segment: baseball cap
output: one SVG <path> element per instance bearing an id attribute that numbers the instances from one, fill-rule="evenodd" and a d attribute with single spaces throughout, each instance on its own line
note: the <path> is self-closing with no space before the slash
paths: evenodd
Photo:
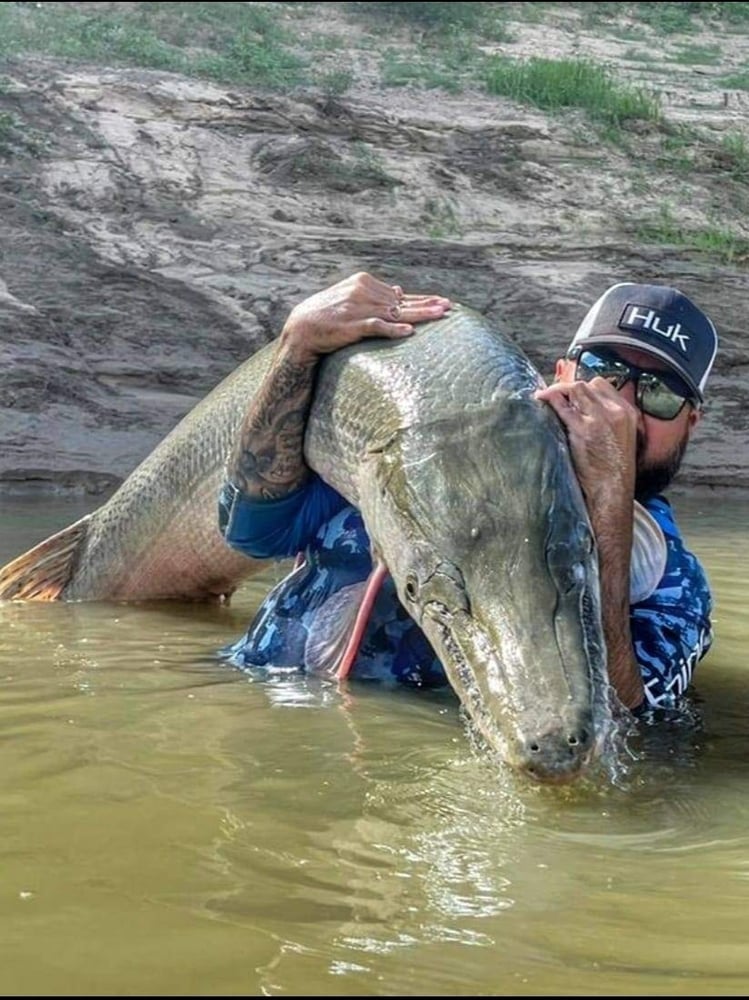
<path id="1" fill-rule="evenodd" d="M 588 311 L 570 345 L 568 353 L 579 347 L 620 345 L 638 349 L 664 361 L 681 377 L 700 402 L 704 401 L 704 388 L 717 351 L 718 337 L 714 324 L 688 297 L 673 287 L 649 284 L 619 283 L 609 288 Z"/>

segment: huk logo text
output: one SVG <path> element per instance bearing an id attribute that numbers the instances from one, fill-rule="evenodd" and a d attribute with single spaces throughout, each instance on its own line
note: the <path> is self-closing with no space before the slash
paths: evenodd
<path id="1" fill-rule="evenodd" d="M 689 336 L 682 332 L 681 323 L 667 323 L 663 316 L 654 310 L 630 305 L 625 312 L 623 319 L 620 325 L 627 328 L 639 330 L 646 330 L 661 335 L 680 347 L 682 351 L 686 353 Z"/>

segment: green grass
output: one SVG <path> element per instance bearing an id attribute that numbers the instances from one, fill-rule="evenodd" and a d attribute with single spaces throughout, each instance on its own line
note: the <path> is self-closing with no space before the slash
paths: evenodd
<path id="1" fill-rule="evenodd" d="M 703 228 L 689 228 L 678 221 L 670 205 L 664 203 L 656 216 L 641 222 L 637 228 L 636 236 L 644 242 L 687 248 L 712 260 L 725 264 L 738 264 L 746 262 L 749 257 L 749 240 L 741 236 L 728 227 L 718 222 Z"/>
<path id="2" fill-rule="evenodd" d="M 661 170 L 668 170 L 685 175 L 694 169 L 695 161 L 695 154 L 700 145 L 699 134 L 692 128 L 684 124 L 664 123 L 659 143 L 659 148 L 653 153 L 653 163 Z"/>
<path id="3" fill-rule="evenodd" d="M 688 32 L 693 30 L 690 14 L 682 8 L 682 4 L 664 3 L 627 3 L 607 2 L 589 3 L 582 2 L 571 4 L 580 11 L 583 25 L 589 29 L 599 28 L 604 25 L 608 27 L 611 21 L 625 18 L 629 22 L 635 22 L 638 26 L 644 24 L 655 28 L 661 33 Z"/>
<path id="4" fill-rule="evenodd" d="M 319 73 L 316 81 L 319 88 L 327 95 L 332 97 L 344 94 L 354 84 L 354 74 L 349 70 L 334 70 L 327 72 Z"/>
<path id="5" fill-rule="evenodd" d="M 515 5 L 504 3 L 464 2 L 399 2 L 352 2 L 344 5 L 348 13 L 381 35 L 383 27 L 395 29 L 409 29 L 415 38 L 432 46 L 437 55 L 441 44 L 451 41 L 456 30 L 474 35 L 484 41 L 503 42 L 511 41 L 512 37 L 507 27 L 507 8 Z"/>
<path id="6" fill-rule="evenodd" d="M 310 38 L 308 44 L 310 48 L 322 52 L 333 52 L 345 50 L 347 43 L 346 39 L 342 36 L 321 32 L 316 32 Z"/>
<path id="7" fill-rule="evenodd" d="M 32 52 L 80 61 L 161 69 L 230 84 L 286 89 L 314 84 L 330 97 L 345 93 L 355 82 L 354 71 L 345 59 L 348 35 L 326 33 L 325 8 L 319 3 L 143 3 L 117 6 L 103 13 L 64 3 L 0 3 L 0 62 Z M 585 17 L 612 18 L 611 26 L 621 25 L 621 13 L 632 17 L 642 43 L 628 53 L 630 59 L 647 59 L 645 44 L 653 35 L 640 29 L 643 22 L 657 27 L 679 21 L 749 24 L 749 3 L 598 3 L 345 3 L 325 5 L 346 13 L 370 30 L 359 31 L 356 43 L 380 52 L 381 82 L 388 87 L 412 86 L 456 93 L 468 87 L 478 87 L 550 111 L 579 107 L 613 137 L 627 121 L 660 121 L 659 100 L 653 92 L 619 83 L 604 66 L 577 59 L 531 59 L 523 62 L 485 54 L 487 43 L 512 40 L 507 28 L 510 19 L 556 20 L 568 24 L 570 10 L 579 10 Z M 683 46 L 674 58 L 686 64 L 720 60 L 718 45 Z M 723 80 L 725 86 L 749 89 L 749 71 Z"/>
<path id="8" fill-rule="evenodd" d="M 341 94 L 355 82 L 349 67 L 334 66 L 336 52 L 346 49 L 346 38 L 315 30 L 305 38 L 297 34 L 302 16 L 317 27 L 324 13 L 320 4 L 246 3 L 148 3 L 133 4 L 126 11 L 84 12 L 66 3 L 28 4 L 0 3 L 0 59 L 36 53 L 85 62 L 146 67 L 208 78 L 221 82 L 284 89 L 316 83 L 327 94 Z M 413 84 L 459 91 L 467 78 L 474 79 L 482 57 L 476 42 L 503 39 L 502 4 L 464 3 L 340 4 L 371 23 L 377 43 L 383 40 L 383 24 L 419 28 L 409 51 L 401 56 L 383 56 L 383 78 L 387 85 Z M 481 25 L 480 37 L 472 32 Z"/>
<path id="9" fill-rule="evenodd" d="M 432 29 L 446 29 L 457 26 L 473 28 L 479 28 L 485 20 L 487 8 L 504 6 L 502 5 L 468 1 L 462 2 L 354 2 L 345 4 L 351 14 L 380 22 L 403 23 L 418 27 Z"/>
<path id="10" fill-rule="evenodd" d="M 276 5 L 236 3 L 143 3 L 126 12 L 86 13 L 64 4 L 21 5 L 3 2 L 0 6 L 0 57 L 14 57 L 31 52 L 84 61 L 147 67 L 212 78 L 220 81 L 280 87 L 288 87 L 307 81 L 306 63 L 293 48 L 291 39 L 279 26 Z"/>
<path id="11" fill-rule="evenodd" d="M 684 65 L 714 65 L 720 62 L 722 55 L 720 45 L 714 44 L 712 45 L 686 45 L 679 49 L 674 55 L 670 57 L 670 61 Z"/>
<path id="12" fill-rule="evenodd" d="M 627 3 L 609 2 L 568 4 L 579 9 L 584 25 L 592 27 L 611 20 L 623 18 L 646 26 L 659 35 L 692 33 L 709 27 L 726 28 L 749 28 L 749 3 L 741 2 L 644 2 Z"/>
<path id="13" fill-rule="evenodd" d="M 431 239 L 442 240 L 457 237 L 461 232 L 460 222 L 454 206 L 447 197 L 438 196 L 426 199 L 422 214 L 422 220 L 426 228 L 427 233 Z"/>
<path id="14" fill-rule="evenodd" d="M 353 146 L 353 155 L 345 158 L 340 162 L 331 164 L 328 169 L 328 183 L 332 189 L 354 193 L 372 188 L 391 189 L 399 185 L 400 181 L 388 174 L 378 151 L 362 142 L 355 142 Z"/>
<path id="15" fill-rule="evenodd" d="M 690 126 L 664 122 L 659 139 L 658 147 L 649 158 L 649 162 L 661 171 L 670 171 L 685 176 L 696 171 L 705 172 L 720 178 L 728 178 L 741 184 L 749 184 L 749 141 L 743 133 L 737 131 L 725 133 L 718 142 L 711 131 L 700 130 Z M 733 196 L 727 191 L 727 196 Z"/>
<path id="16" fill-rule="evenodd" d="M 659 121 L 661 116 L 660 107 L 656 96 L 642 89 L 619 84 L 603 66 L 581 59 L 561 59 L 532 58 L 528 60 L 511 60 L 505 57 L 496 57 L 488 62 L 486 73 L 486 87 L 490 93 L 503 96 L 550 111 L 572 108 L 582 109 L 594 120 L 618 127 L 630 120 Z"/>
<path id="17" fill-rule="evenodd" d="M 458 32 L 436 50 L 410 55 L 393 48 L 387 48 L 382 55 L 380 71 L 383 85 L 392 87 L 411 85 L 430 89 L 439 88 L 452 93 L 458 93 L 467 85 L 480 82 L 486 58 L 465 34 Z"/>
<path id="18" fill-rule="evenodd" d="M 741 72 L 720 78 L 718 82 L 721 86 L 732 89 L 749 90 L 749 71 L 741 71 Z"/>
<path id="19" fill-rule="evenodd" d="M 736 132 L 724 135 L 714 153 L 713 158 L 714 164 L 726 171 L 733 179 L 743 183 L 749 183 L 749 144 L 744 134 Z"/>
<path id="20" fill-rule="evenodd" d="M 437 65 L 429 58 L 410 58 L 393 49 L 388 49 L 383 53 L 380 71 L 380 79 L 383 86 L 390 87 L 416 86 L 421 88 L 432 89 L 439 88 L 451 93 L 459 93 L 464 86 L 453 72 Z"/>
<path id="21" fill-rule="evenodd" d="M 0 3 L 0 60 L 34 52 L 84 62 L 145 67 L 210 78 L 219 82 L 284 89 L 315 84 L 328 94 L 343 94 L 355 81 L 350 67 L 335 66 L 335 54 L 346 50 L 347 37 L 317 29 L 326 27 L 323 5 L 310 3 L 143 2 L 99 12 L 64 3 Z M 628 13 L 643 42 L 642 23 L 660 32 L 698 23 L 749 24 L 749 3 L 601 3 L 597 4 L 436 2 L 432 3 L 345 3 L 325 5 L 345 12 L 366 28 L 359 38 L 383 49 L 381 77 L 386 86 L 409 85 L 455 92 L 486 81 L 488 89 L 549 110 L 562 107 L 583 107 L 590 116 L 617 126 L 630 119 L 657 119 L 657 98 L 643 90 L 617 85 L 604 68 L 577 60 L 531 60 L 514 73 L 509 61 L 496 58 L 488 71 L 482 45 L 513 40 L 507 25 L 518 19 L 546 20 L 578 9 L 586 19 L 610 19 L 610 31 L 622 24 L 621 14 Z M 721 58 L 718 45 L 683 46 L 673 59 L 685 64 L 714 63 Z M 743 73 L 737 78 L 726 78 L 726 86 L 749 87 Z M 645 49 L 640 45 L 631 58 L 645 58 Z M 307 36 L 299 35 L 303 22 Z"/>

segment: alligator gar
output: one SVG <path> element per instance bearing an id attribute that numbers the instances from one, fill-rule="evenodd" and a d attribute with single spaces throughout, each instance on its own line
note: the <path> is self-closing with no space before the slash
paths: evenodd
<path id="1" fill-rule="evenodd" d="M 595 756 L 611 720 L 595 541 L 562 426 L 549 406 L 532 398 L 544 381 L 522 351 L 477 313 L 458 305 L 443 319 L 420 326 L 404 340 L 367 340 L 325 357 L 321 363 L 305 439 L 307 463 L 361 511 L 377 566 L 390 572 L 402 604 L 426 633 L 475 729 L 513 765 L 541 780 L 566 780 L 582 772 Z M 0 598 L 50 600 L 206 599 L 230 595 L 242 580 L 263 565 L 229 550 L 217 528 L 217 498 L 227 457 L 248 404 L 273 360 L 274 343 L 252 356 L 196 406 L 101 507 L 0 569 Z M 656 585 L 662 566 L 657 528 L 641 510 L 636 519 L 638 587 L 646 576 Z"/>

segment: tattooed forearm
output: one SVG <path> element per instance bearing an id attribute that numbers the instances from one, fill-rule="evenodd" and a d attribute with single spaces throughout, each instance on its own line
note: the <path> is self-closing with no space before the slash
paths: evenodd
<path id="1" fill-rule="evenodd" d="M 301 486 L 310 473 L 303 456 L 303 439 L 311 400 L 316 368 L 315 360 L 296 361 L 282 348 L 245 417 L 227 467 L 228 478 L 247 496 L 266 499 L 277 499 Z"/>
<path id="2" fill-rule="evenodd" d="M 609 678 L 621 701 L 629 708 L 637 708 L 642 702 L 644 694 L 641 670 L 634 653 L 630 623 L 630 583 L 632 536 L 632 512 L 633 498 L 629 488 L 612 498 L 610 493 L 603 505 L 600 500 L 588 507 L 597 542 L 601 584 L 601 601 L 602 621 L 607 650 L 607 658 Z"/>

